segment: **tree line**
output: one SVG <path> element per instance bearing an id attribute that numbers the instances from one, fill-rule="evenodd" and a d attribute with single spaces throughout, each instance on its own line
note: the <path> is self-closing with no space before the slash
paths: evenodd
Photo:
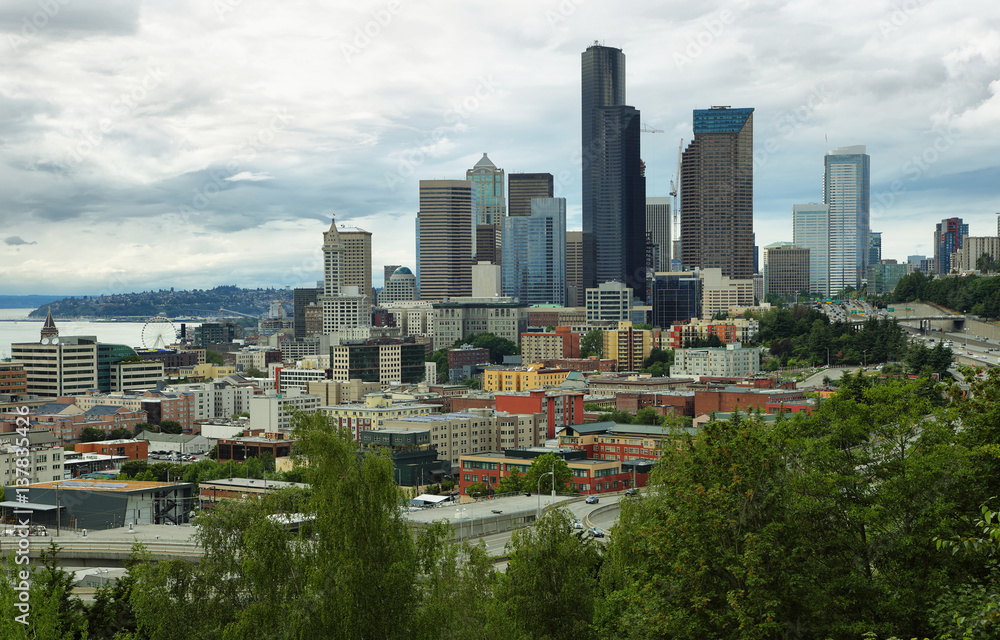
<path id="1" fill-rule="evenodd" d="M 891 295 L 890 300 L 896 302 L 920 301 L 934 303 L 955 311 L 991 318 L 1000 318 L 1000 278 L 974 275 L 931 278 L 918 270 L 900 279 Z"/>

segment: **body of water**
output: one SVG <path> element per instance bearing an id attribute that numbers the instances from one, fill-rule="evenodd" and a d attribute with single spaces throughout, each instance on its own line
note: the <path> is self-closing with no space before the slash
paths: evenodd
<path id="1" fill-rule="evenodd" d="M 143 334 L 146 322 L 105 322 L 56 320 L 56 325 L 61 336 L 96 336 L 100 342 L 127 345 L 131 347 L 144 347 Z M 28 314 L 34 309 L 0 309 L 0 359 L 9 358 L 11 354 L 11 343 L 39 342 L 43 320 L 28 319 Z M 157 333 L 164 334 L 167 327 L 153 327 L 145 332 L 148 339 Z M 189 332 L 200 323 L 185 323 Z M 180 330 L 180 322 L 173 321 L 173 325 L 176 330 Z M 171 343 L 175 341 L 174 335 L 170 335 L 166 343 Z"/>

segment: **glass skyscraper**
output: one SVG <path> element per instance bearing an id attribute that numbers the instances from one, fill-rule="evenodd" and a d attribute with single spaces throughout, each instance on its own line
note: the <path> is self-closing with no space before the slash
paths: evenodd
<path id="1" fill-rule="evenodd" d="M 701 317 L 702 280 L 698 271 L 689 272 L 673 272 L 657 273 L 651 280 L 652 326 L 668 330 L 674 322 L 685 322 Z"/>
<path id="2" fill-rule="evenodd" d="M 836 294 L 839 289 L 831 290 L 829 273 L 830 219 L 829 205 L 824 204 L 802 204 L 793 206 L 793 244 L 798 247 L 809 249 L 809 292 L 826 297 Z"/>
<path id="3" fill-rule="evenodd" d="M 505 296 L 517 297 L 522 305 L 554 304 L 566 306 L 566 198 L 533 198 L 531 202 L 531 216 L 506 216 L 503 221 L 502 289 Z"/>
<path id="4" fill-rule="evenodd" d="M 721 268 L 723 276 L 739 279 L 751 279 L 755 269 L 753 228 L 753 108 L 712 107 L 693 111 L 694 138 L 683 153 L 680 173 L 681 261 L 683 268 Z"/>
<path id="5" fill-rule="evenodd" d="M 962 218 L 949 218 L 936 225 L 934 240 L 935 260 L 936 273 L 947 274 L 951 272 L 952 268 L 951 259 L 952 253 L 963 247 L 963 237 L 969 235 L 969 225 L 963 222 Z"/>
<path id="6" fill-rule="evenodd" d="M 863 145 L 840 148 L 827 153 L 825 157 L 824 188 L 824 204 L 829 205 L 829 287 L 831 296 L 849 286 L 858 289 L 864 276 L 869 257 L 870 206 L 870 159 Z"/>
<path id="7" fill-rule="evenodd" d="M 620 281 L 631 287 L 640 298 L 645 298 L 646 272 L 645 186 L 640 157 L 640 115 L 638 110 L 625 104 L 625 57 L 621 50 L 595 44 L 582 53 L 582 201 L 584 268 L 584 287 L 594 287 L 601 282 Z"/>

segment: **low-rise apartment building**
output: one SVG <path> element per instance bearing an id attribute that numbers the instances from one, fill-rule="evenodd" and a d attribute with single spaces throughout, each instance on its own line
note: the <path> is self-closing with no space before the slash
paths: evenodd
<path id="1" fill-rule="evenodd" d="M 389 420 L 418 416 L 422 416 L 439 413 L 440 407 L 435 405 L 407 402 L 393 402 L 391 397 L 379 393 L 366 396 L 364 404 L 343 404 L 331 406 L 321 406 L 318 411 L 327 416 L 332 426 L 350 431 L 355 439 L 360 441 L 362 431 L 379 429 Z"/>

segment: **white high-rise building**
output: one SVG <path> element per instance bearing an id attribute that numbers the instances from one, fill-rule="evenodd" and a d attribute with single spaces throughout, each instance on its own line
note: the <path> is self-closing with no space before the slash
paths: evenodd
<path id="1" fill-rule="evenodd" d="M 336 335 L 338 340 L 351 339 L 365 339 L 371 335 L 371 315 L 369 291 L 362 291 L 357 285 L 345 286 L 344 257 L 345 245 L 337 229 L 335 220 L 331 220 L 331 228 L 324 234 L 323 252 L 324 256 L 324 271 L 323 294 L 318 297 L 318 304 L 322 307 L 323 335 Z"/>
<path id="2" fill-rule="evenodd" d="M 863 145 L 835 149 L 825 155 L 824 190 L 824 204 L 829 205 L 829 289 L 832 296 L 848 286 L 858 289 L 867 267 L 870 225 L 870 159 Z"/>
<path id="3" fill-rule="evenodd" d="M 834 295 L 839 289 L 831 291 L 830 276 L 830 215 L 829 206 L 825 204 L 801 204 L 793 206 L 793 244 L 798 247 L 810 249 L 809 268 L 809 285 L 810 293 L 826 296 Z"/>

